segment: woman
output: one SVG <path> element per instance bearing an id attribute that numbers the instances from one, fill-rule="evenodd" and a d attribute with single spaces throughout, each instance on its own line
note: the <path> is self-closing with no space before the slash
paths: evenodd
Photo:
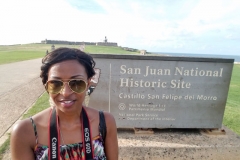
<path id="1" fill-rule="evenodd" d="M 95 73 L 94 70 L 95 63 L 91 56 L 77 49 L 63 48 L 59 48 L 49 53 L 42 60 L 41 72 L 40 76 L 48 94 L 49 92 L 50 101 L 52 105 L 48 108 L 28 119 L 23 120 L 14 126 L 11 135 L 11 152 L 13 160 L 54 159 L 70 160 L 95 159 L 99 160 L 104 159 L 114 160 L 118 159 L 118 148 L 116 124 L 113 116 L 109 113 L 104 112 L 104 114 L 106 125 L 106 137 L 105 139 L 99 130 L 99 124 L 103 122 L 99 117 L 99 111 L 82 105 L 91 80 Z"/>

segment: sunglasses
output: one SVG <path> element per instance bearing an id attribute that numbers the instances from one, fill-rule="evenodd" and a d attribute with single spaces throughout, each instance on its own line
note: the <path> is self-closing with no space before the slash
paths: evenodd
<path id="1" fill-rule="evenodd" d="M 57 94 L 61 92 L 65 84 L 66 83 L 67 83 L 69 87 L 72 91 L 76 93 L 80 93 L 84 92 L 87 87 L 87 83 L 83 80 L 77 79 L 74 79 L 70 80 L 68 82 L 64 82 L 60 80 L 51 80 L 47 81 L 45 85 L 45 89 L 46 89 L 48 93 L 55 94 Z"/>

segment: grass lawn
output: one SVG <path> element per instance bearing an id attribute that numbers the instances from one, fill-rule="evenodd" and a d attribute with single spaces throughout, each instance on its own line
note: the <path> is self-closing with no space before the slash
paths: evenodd
<path id="1" fill-rule="evenodd" d="M 0 64 L 4 64 L 9 63 L 26 60 L 38 58 L 42 58 L 46 53 L 47 49 L 50 53 L 51 49 L 51 44 L 25 44 L 23 45 L 18 45 L 4 46 L 0 46 Z M 90 45 L 86 45 L 85 48 L 85 52 L 89 53 L 102 54 L 140 54 L 137 52 L 132 52 L 121 49 L 123 48 L 118 47 L 100 46 Z M 62 45 L 59 44 L 55 45 L 55 47 L 56 48 L 62 47 L 79 48 L 79 45 Z"/>
<path id="2" fill-rule="evenodd" d="M 22 119 L 28 118 L 45 109 L 49 107 L 49 100 L 48 102 L 49 97 L 47 93 L 48 92 L 43 92 L 45 93 L 41 96 L 39 98 L 33 106 L 34 107 L 32 107 L 27 111 L 28 112 L 24 114 L 22 118 L 24 118 Z"/>
<path id="3" fill-rule="evenodd" d="M 239 135 L 240 135 L 240 64 L 235 64 L 233 69 L 230 86 L 227 102 L 224 114 L 223 124 L 235 132 Z"/>
<path id="4" fill-rule="evenodd" d="M 0 160 L 4 159 L 3 158 L 4 152 L 9 149 L 10 142 L 10 138 L 8 138 L 0 147 Z"/>

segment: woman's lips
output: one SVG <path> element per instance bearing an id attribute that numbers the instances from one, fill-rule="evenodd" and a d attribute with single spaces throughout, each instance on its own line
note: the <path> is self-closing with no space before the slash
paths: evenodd
<path id="1" fill-rule="evenodd" d="M 60 104 L 64 107 L 71 107 L 74 103 L 76 101 L 70 100 L 64 100 L 60 101 Z"/>

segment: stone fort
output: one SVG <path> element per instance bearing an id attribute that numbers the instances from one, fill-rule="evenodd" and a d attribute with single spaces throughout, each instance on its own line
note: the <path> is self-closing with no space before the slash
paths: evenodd
<path id="1" fill-rule="evenodd" d="M 82 46 L 89 45 L 104 46 L 108 46 L 119 47 L 123 49 L 124 50 L 132 52 L 138 52 L 142 55 L 144 55 L 148 53 L 146 50 L 140 50 L 133 48 L 125 47 L 117 46 L 119 45 L 115 42 L 109 42 L 108 43 L 107 38 L 105 35 L 105 38 L 103 42 L 87 42 L 81 41 L 83 42 L 71 41 L 55 40 L 50 40 L 46 39 L 41 41 L 42 44 L 52 44 L 53 46 L 52 50 L 53 50 L 55 46 L 54 45 L 54 44 L 58 44 L 73 45 L 78 45 Z"/>
<path id="2" fill-rule="evenodd" d="M 109 42 L 108 43 L 107 38 L 105 35 L 105 38 L 103 42 L 86 42 L 82 41 L 82 42 L 71 41 L 55 40 L 50 40 L 46 39 L 41 41 L 41 43 L 46 44 L 59 44 L 74 45 L 92 45 L 107 46 L 116 46 L 117 48 L 118 44 L 114 42 Z"/>

